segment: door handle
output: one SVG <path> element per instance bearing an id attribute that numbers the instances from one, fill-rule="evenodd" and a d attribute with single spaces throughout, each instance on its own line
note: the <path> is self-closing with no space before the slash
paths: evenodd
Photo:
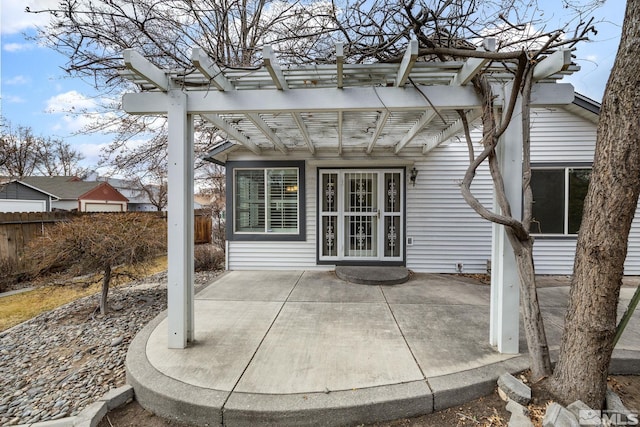
<path id="1" fill-rule="evenodd" d="M 380 209 L 377 209 L 377 218 L 380 219 Z"/>

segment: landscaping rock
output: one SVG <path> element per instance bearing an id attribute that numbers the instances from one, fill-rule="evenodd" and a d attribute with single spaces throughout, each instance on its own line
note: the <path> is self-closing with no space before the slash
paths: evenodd
<path id="1" fill-rule="evenodd" d="M 612 411 L 616 413 L 623 414 L 629 414 L 630 412 L 624 405 L 619 396 L 614 392 L 608 388 L 605 396 L 606 408 L 608 411 Z"/>
<path id="2" fill-rule="evenodd" d="M 533 424 L 531 420 L 528 415 L 528 409 L 522 405 L 514 401 L 509 399 L 505 409 L 512 414 L 510 418 L 508 423 L 508 427 L 533 427 Z"/>
<path id="3" fill-rule="evenodd" d="M 567 410 L 568 410 L 580 421 L 581 410 L 584 417 L 588 412 L 587 411 L 593 412 L 593 409 L 591 408 L 585 403 L 580 400 L 578 400 L 574 402 L 567 406 Z"/>
<path id="4" fill-rule="evenodd" d="M 572 412 L 557 403 L 553 402 L 548 406 L 542 422 L 542 427 L 580 427 L 578 420 Z"/>
<path id="5" fill-rule="evenodd" d="M 54 426 L 68 425 L 64 419 L 78 415 L 85 407 L 100 400 L 109 390 L 116 389 L 115 393 L 123 393 L 122 399 L 129 399 L 129 390 L 117 388 L 125 385 L 125 361 L 128 345 L 138 331 L 166 307 L 166 271 L 127 285 L 113 288 L 109 300 L 112 305 L 118 304 L 123 307 L 121 311 L 113 311 L 103 318 L 94 314 L 98 303 L 98 295 L 82 298 L 20 324 L 0 334 L 0 426 L 37 423 L 59 420 Z M 195 274 L 197 288 L 210 283 L 218 272 L 204 272 Z"/>
<path id="6" fill-rule="evenodd" d="M 508 373 L 504 373 L 498 379 L 498 388 L 510 399 L 522 405 L 528 405 L 531 400 L 531 389 L 515 377 Z"/>

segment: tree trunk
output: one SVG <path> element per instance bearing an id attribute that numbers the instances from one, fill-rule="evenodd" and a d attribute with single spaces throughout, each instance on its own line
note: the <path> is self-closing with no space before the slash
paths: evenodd
<path id="1" fill-rule="evenodd" d="M 111 267 L 112 266 L 108 265 L 104 267 L 104 271 L 102 287 L 100 303 L 100 311 L 102 315 L 106 315 L 108 311 L 108 296 L 109 288 L 111 277 Z"/>
<path id="2" fill-rule="evenodd" d="M 538 380 L 548 376 L 552 373 L 551 362 L 544 325 L 540 309 L 536 288 L 535 273 L 533 257 L 533 239 L 523 241 L 518 239 L 510 229 L 505 229 L 515 254 L 515 259 L 520 281 L 520 305 L 530 362 L 531 373 L 534 380 Z"/>
<path id="3" fill-rule="evenodd" d="M 640 93 L 638 89 L 638 72 L 640 65 L 640 0 L 628 0 L 620 45 L 605 93 L 600 114 L 594 163 L 577 244 L 575 263 L 568 307 L 558 363 L 553 377 L 552 386 L 559 397 L 568 402 L 580 399 L 593 408 L 602 408 L 607 385 L 606 382 L 616 328 L 617 307 L 627 249 L 629 230 L 637 205 L 640 188 Z"/>

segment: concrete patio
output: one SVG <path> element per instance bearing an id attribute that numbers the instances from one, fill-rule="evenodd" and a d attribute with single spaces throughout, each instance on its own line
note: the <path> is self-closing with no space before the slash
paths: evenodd
<path id="1" fill-rule="evenodd" d="M 127 358 L 127 379 L 135 388 L 136 398 L 142 406 L 162 416 L 200 425 L 351 425 L 420 415 L 453 406 L 491 392 L 499 375 L 505 371 L 515 372 L 528 368 L 527 354 L 499 354 L 488 344 L 490 287 L 461 276 L 416 274 L 407 283 L 391 286 L 357 285 L 338 279 L 332 271 L 244 271 L 226 273 L 198 294 L 195 301 L 195 342 L 186 349 L 168 349 L 166 315 L 157 316 L 132 342 Z M 551 348 L 557 350 L 568 296 L 567 280 L 555 278 L 545 281 L 539 292 Z M 634 316 L 614 354 L 612 370 L 618 373 L 640 373 L 640 320 Z M 621 312 L 633 294 L 634 287 L 623 287 L 621 295 Z M 523 352 L 526 348 L 522 331 L 520 347 Z"/>

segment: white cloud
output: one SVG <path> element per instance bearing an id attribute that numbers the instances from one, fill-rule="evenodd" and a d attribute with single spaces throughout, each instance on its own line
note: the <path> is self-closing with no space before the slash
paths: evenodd
<path id="1" fill-rule="evenodd" d="M 68 92 L 62 93 L 50 98 L 46 102 L 47 107 L 46 110 L 49 113 L 81 113 L 85 111 L 94 109 L 98 106 L 93 99 L 89 98 L 74 90 Z"/>
<path id="2" fill-rule="evenodd" d="M 7 51 L 8 52 L 15 52 L 26 51 L 34 49 L 36 47 L 34 44 L 26 43 L 7 43 L 3 45 L 3 50 Z"/>
<path id="3" fill-rule="evenodd" d="M 27 101 L 23 98 L 18 96 L 11 96 L 13 95 L 6 96 L 6 95 L 2 97 L 2 100 L 7 103 L 11 103 L 15 104 L 20 103 L 24 103 Z"/>
<path id="4" fill-rule="evenodd" d="M 29 83 L 29 79 L 22 75 L 16 75 L 18 76 L 4 80 L 3 78 L 3 83 L 7 85 L 21 85 Z"/>
<path id="5" fill-rule="evenodd" d="M 115 117 L 115 113 L 105 110 L 104 106 L 114 102 L 107 98 L 90 98 L 74 90 L 66 92 L 50 97 L 46 102 L 45 112 L 50 114 L 61 115 L 61 121 L 55 126 L 54 130 L 60 132 L 68 132 L 75 133 L 90 128 L 99 128 L 103 132 L 115 131 L 116 125 L 111 122 Z"/>
<path id="6" fill-rule="evenodd" d="M 0 16 L 0 30 L 2 34 L 15 34 L 30 29 L 48 24 L 50 18 L 47 13 L 28 13 L 24 11 L 27 6 L 32 10 L 40 10 L 57 6 L 58 0 L 30 0 L 26 1 L 2 0 L 0 3 L 1 11 Z"/>

